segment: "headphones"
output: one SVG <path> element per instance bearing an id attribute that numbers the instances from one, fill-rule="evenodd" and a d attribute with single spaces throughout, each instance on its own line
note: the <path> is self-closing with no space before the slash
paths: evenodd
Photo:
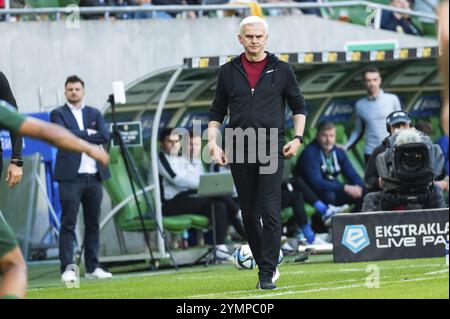
<path id="1" fill-rule="evenodd" d="M 395 111 L 391 113 L 390 113 L 387 118 L 386 121 L 386 129 L 390 134 L 390 128 L 393 124 L 400 123 L 407 123 L 411 124 L 412 122 L 412 118 L 409 113 L 408 113 L 404 111 Z M 401 119 L 401 121 L 398 121 L 398 119 Z"/>

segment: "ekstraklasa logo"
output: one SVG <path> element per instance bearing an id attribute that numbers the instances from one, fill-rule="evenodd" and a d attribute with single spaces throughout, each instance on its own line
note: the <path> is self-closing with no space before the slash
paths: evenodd
<path id="1" fill-rule="evenodd" d="M 342 244 L 350 250 L 355 254 L 357 254 L 365 248 L 370 245 L 370 240 L 367 231 L 366 227 L 363 225 L 350 225 L 345 227 L 344 233 L 343 235 Z"/>

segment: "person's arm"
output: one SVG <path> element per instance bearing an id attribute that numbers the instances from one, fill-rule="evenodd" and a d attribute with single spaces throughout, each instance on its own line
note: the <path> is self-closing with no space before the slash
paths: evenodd
<path id="1" fill-rule="evenodd" d="M 445 1 L 441 6 L 439 10 L 439 42 L 440 48 L 442 53 L 439 59 L 439 67 L 441 74 L 443 82 L 443 90 L 442 95 L 443 99 L 441 115 L 441 123 L 443 130 L 446 135 L 449 135 L 449 69 L 449 2 Z"/>
<path id="2" fill-rule="evenodd" d="M 77 128 L 73 129 L 68 129 L 71 133 L 80 138 L 90 143 L 99 145 L 100 144 L 107 143 L 109 140 L 109 133 L 104 123 L 103 118 L 99 112 L 96 118 L 97 121 L 95 133 L 91 135 L 88 129 L 82 130 Z M 57 111 L 53 111 L 50 115 L 51 122 L 60 125 L 58 126 L 66 127 L 61 112 Z"/>
<path id="3" fill-rule="evenodd" d="M 94 129 L 94 133 L 90 135 L 88 130 L 88 135 L 86 139 L 85 140 L 93 144 L 98 144 L 96 145 L 104 144 L 108 143 L 110 138 L 110 134 L 103 117 L 100 111 L 96 110 L 96 118 L 95 127 L 93 128 L 88 128 L 90 129 Z"/>
<path id="4" fill-rule="evenodd" d="M 22 179 L 23 173 L 23 169 L 14 164 L 15 163 L 22 160 L 22 150 L 23 146 L 22 137 L 13 132 L 10 131 L 10 135 L 12 150 L 11 162 L 7 169 L 7 174 L 6 181 L 9 187 L 13 187 L 20 183 Z M 17 102 L 13 94 L 8 81 L 5 75 L 0 71 L 0 100 L 6 101 L 9 104 L 18 110 Z"/>
<path id="5" fill-rule="evenodd" d="M 222 148 L 217 145 L 217 138 L 219 134 L 219 130 L 224 119 L 228 112 L 228 103 L 229 105 L 228 95 L 226 91 L 223 76 L 223 70 L 221 69 L 219 73 L 214 99 L 209 113 L 208 134 L 208 146 L 210 154 L 213 160 L 217 163 L 222 166 L 227 164 L 227 160 L 224 152 Z"/>
<path id="6" fill-rule="evenodd" d="M 293 115 L 293 119 L 295 132 L 295 135 L 303 136 L 306 123 L 306 104 L 303 95 L 302 95 L 294 72 L 291 66 L 288 66 L 286 84 L 283 93 L 288 105 L 292 111 Z M 292 157 L 296 155 L 301 145 L 300 141 L 298 139 L 294 139 L 288 143 L 283 147 L 283 153 L 286 158 Z"/>
<path id="7" fill-rule="evenodd" d="M 4 255 L 0 259 L 0 274 L 2 275 L 2 279 L 0 287 L 0 297 L 7 297 L 24 298 L 26 297 L 27 279 L 27 267 L 20 250 L 18 246 Z"/>
<path id="8" fill-rule="evenodd" d="M 107 166 L 109 161 L 109 157 L 107 153 L 98 146 L 89 143 L 76 136 L 63 127 L 55 124 L 49 123 L 33 118 L 28 117 L 21 125 L 19 131 L 20 134 L 43 140 L 61 149 L 79 153 L 85 153 L 89 156 L 98 161 L 103 165 Z"/>
<path id="9" fill-rule="evenodd" d="M 368 161 L 365 171 L 365 175 L 364 184 L 367 190 L 371 192 L 380 191 L 381 189 L 379 183 L 379 175 L 376 166 L 376 158 L 381 152 L 381 148 L 376 148 L 371 155 Z"/>
<path id="10" fill-rule="evenodd" d="M 361 178 L 358 174 L 354 168 L 345 152 L 341 150 L 337 150 L 340 154 L 339 158 L 341 159 L 339 163 L 342 169 L 342 172 L 344 176 L 349 182 L 352 185 L 358 185 L 362 187 L 364 186 L 364 184 Z"/>
<path id="11" fill-rule="evenodd" d="M 347 150 L 351 148 L 359 141 L 362 136 L 364 132 L 364 123 L 362 118 L 357 114 L 356 115 L 355 122 L 355 126 L 353 131 L 351 134 L 345 147 Z"/>

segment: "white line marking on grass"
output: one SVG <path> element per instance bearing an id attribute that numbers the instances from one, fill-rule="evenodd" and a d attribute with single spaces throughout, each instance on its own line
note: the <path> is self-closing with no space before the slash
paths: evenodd
<path id="1" fill-rule="evenodd" d="M 438 271 L 425 273 L 425 275 L 435 275 L 437 274 L 448 273 L 449 271 L 448 267 L 447 269 L 445 269 Z"/>
<path id="2" fill-rule="evenodd" d="M 283 272 L 282 274 L 290 275 L 305 274 L 314 274 L 331 273 L 354 272 L 361 272 L 366 273 L 366 266 L 362 267 L 364 268 L 344 268 L 332 270 L 317 270 L 319 271 L 309 270 L 291 271 Z M 400 266 L 388 267 L 384 266 L 380 266 L 380 271 L 387 270 L 412 269 L 419 268 L 421 268 L 442 267 L 442 264 L 425 264 L 421 265 L 414 265 Z"/>
<path id="3" fill-rule="evenodd" d="M 242 293 L 251 292 L 249 293 L 255 292 L 255 288 L 251 290 L 239 291 L 231 291 L 227 292 L 215 293 L 200 295 L 196 295 L 185 297 L 188 299 L 194 298 L 193 299 L 209 297 L 213 297 L 213 296 L 226 298 L 230 295 L 238 294 Z M 294 288 L 313 286 L 316 286 L 321 285 L 316 282 L 313 282 L 309 283 L 292 286 L 284 286 L 277 289 L 279 290 L 284 290 Z M 327 285 L 334 284 L 339 284 L 351 282 L 358 282 L 362 280 L 360 279 L 348 279 L 346 280 L 334 281 L 330 282 L 326 282 Z M 386 279 L 391 277 L 393 276 L 382 276 L 381 279 Z"/>
<path id="4" fill-rule="evenodd" d="M 282 292 L 262 295 L 260 294 L 249 295 L 241 298 L 242 299 L 255 299 L 266 298 L 296 294 L 305 294 L 318 292 L 329 291 L 348 289 L 354 288 L 365 287 L 365 283 L 359 284 L 343 286 L 333 287 L 327 287 L 329 288 L 324 287 L 316 289 L 304 290 L 295 290 L 286 292 Z M 406 280 L 392 281 L 383 282 L 382 286 L 389 285 L 399 283 L 407 283 L 419 281 L 427 281 L 437 279 L 442 279 L 448 277 L 427 277 L 415 278 Z"/>

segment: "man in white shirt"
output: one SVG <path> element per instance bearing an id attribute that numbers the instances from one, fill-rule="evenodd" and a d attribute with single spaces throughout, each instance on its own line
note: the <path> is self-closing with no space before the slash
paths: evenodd
<path id="1" fill-rule="evenodd" d="M 204 172 L 203 164 L 200 159 L 201 147 L 201 137 L 197 136 L 185 136 L 188 141 L 188 150 L 183 152 L 183 156 L 179 156 L 180 144 L 180 136 L 172 133 L 172 129 L 166 128 L 160 133 L 160 137 L 159 170 L 161 178 L 161 192 L 163 212 L 165 216 L 191 214 L 200 214 L 211 218 L 211 200 L 214 204 L 214 211 L 216 223 L 215 228 L 217 243 L 216 259 L 225 260 L 231 257 L 225 244 L 229 222 L 227 218 L 236 216 L 239 210 L 239 206 L 230 198 L 223 196 L 213 199 L 207 198 L 203 198 L 196 196 L 200 181 L 200 177 Z"/>
<path id="2" fill-rule="evenodd" d="M 59 149 L 56 161 L 54 179 L 59 182 L 59 194 L 62 211 L 59 244 L 62 280 L 65 282 L 77 280 L 72 267 L 73 261 L 73 246 L 75 239 L 75 227 L 80 204 L 82 204 L 85 228 L 84 247 L 86 270 L 86 278 L 93 279 L 109 279 L 112 275 L 99 267 L 98 255 L 99 241 L 99 222 L 103 192 L 102 181 L 110 177 L 108 168 L 102 166 L 92 158 L 84 153 L 80 154 L 69 152 Z M 103 116 L 98 109 L 85 105 L 83 101 L 84 95 L 84 83 L 78 76 L 71 76 L 66 80 L 65 87 L 66 104 L 51 112 L 51 121 L 64 127 L 78 137 L 99 147 L 104 144 L 109 142 L 109 132 L 104 122 Z"/>
<path id="3" fill-rule="evenodd" d="M 355 107 L 356 114 L 355 127 L 345 147 L 348 149 L 355 145 L 364 133 L 365 139 L 364 153 L 366 164 L 373 151 L 388 135 L 385 123 L 387 116 L 393 112 L 402 110 L 401 103 L 399 99 L 396 95 L 384 92 L 381 87 L 382 81 L 380 71 L 376 68 L 371 67 L 364 70 L 362 74 L 362 80 L 367 92 L 367 96 L 358 100 Z"/>

